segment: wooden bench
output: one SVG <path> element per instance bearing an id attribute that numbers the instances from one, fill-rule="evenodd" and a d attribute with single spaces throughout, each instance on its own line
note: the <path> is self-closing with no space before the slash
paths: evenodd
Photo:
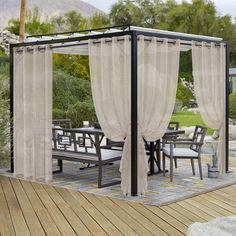
<path id="1" fill-rule="evenodd" d="M 72 129 L 67 129 L 53 128 L 53 133 L 52 135 L 53 139 L 53 143 L 52 158 L 58 160 L 59 167 L 60 167 L 59 171 L 62 172 L 63 170 L 63 161 L 69 161 L 85 163 L 90 164 L 94 164 L 98 166 L 98 188 L 105 187 L 120 183 L 120 181 L 114 181 L 109 183 L 103 184 L 102 181 L 102 169 L 104 165 L 120 160 L 122 155 L 122 151 L 109 149 L 102 149 L 101 142 L 104 136 L 101 131 L 97 131 L 91 130 L 91 132 L 87 131 Z"/>

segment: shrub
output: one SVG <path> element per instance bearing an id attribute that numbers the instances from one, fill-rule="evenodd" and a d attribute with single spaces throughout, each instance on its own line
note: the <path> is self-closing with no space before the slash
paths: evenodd
<path id="1" fill-rule="evenodd" d="M 95 118 L 94 117 L 94 113 L 95 113 L 93 105 L 91 88 L 90 81 L 84 80 L 70 75 L 60 70 L 54 70 L 53 87 L 53 119 L 57 119 L 70 118 L 72 122 L 72 127 L 78 127 L 82 126 L 82 121 L 87 120 L 93 123 Z"/>
<path id="2" fill-rule="evenodd" d="M 66 111 L 61 110 L 61 109 L 56 108 L 54 109 L 53 110 L 53 119 L 62 119 L 67 118 L 66 115 Z"/>
<path id="3" fill-rule="evenodd" d="M 6 167 L 9 165 L 10 151 L 10 115 L 9 108 L 10 104 L 9 99 L 9 70 L 8 72 L 9 66 L 7 61 L 7 57 L 5 57 L 5 60 L 1 60 L 0 65 L 0 163 L 2 167 Z"/>
<path id="4" fill-rule="evenodd" d="M 90 82 L 73 76 L 71 76 L 64 72 L 60 70 L 56 70 L 55 72 L 54 70 L 53 85 L 53 105 L 54 109 L 60 109 L 66 111 L 71 104 L 75 104 L 78 101 L 84 101 L 92 99 L 91 87 Z"/>
<path id="5" fill-rule="evenodd" d="M 93 124 L 95 121 L 95 112 L 92 100 L 88 100 L 86 101 L 79 101 L 76 103 L 72 105 L 70 105 L 66 113 L 66 117 L 71 119 L 72 121 L 72 126 L 75 127 L 80 127 L 83 125 L 83 121 L 86 120 L 90 122 L 90 124 Z"/>
<path id="6" fill-rule="evenodd" d="M 229 95 L 229 117 L 233 119 L 236 119 L 236 93 L 233 93 Z"/>
<path id="7" fill-rule="evenodd" d="M 190 107 L 193 102 L 194 98 L 194 97 L 191 91 L 188 87 L 186 87 L 181 83 L 183 82 L 179 82 L 178 85 L 176 98 L 182 101 L 184 107 L 185 106 Z"/>

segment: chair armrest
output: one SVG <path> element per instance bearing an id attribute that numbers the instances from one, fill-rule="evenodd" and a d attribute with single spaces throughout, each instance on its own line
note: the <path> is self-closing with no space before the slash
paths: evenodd
<path id="1" fill-rule="evenodd" d="M 203 145 L 203 142 L 199 142 L 187 141 L 189 140 L 185 141 L 174 140 L 170 140 L 166 142 L 167 144 L 174 145 L 178 144 L 187 145 L 197 145 L 198 146 Z"/>
<path id="2" fill-rule="evenodd" d="M 180 138 L 175 141 L 191 141 L 193 140 L 189 138 L 183 139 L 185 138 Z"/>

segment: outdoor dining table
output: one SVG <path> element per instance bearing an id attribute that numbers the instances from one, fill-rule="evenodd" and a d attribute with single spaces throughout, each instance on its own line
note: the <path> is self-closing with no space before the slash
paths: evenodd
<path id="1" fill-rule="evenodd" d="M 150 156 L 149 160 L 150 170 L 149 175 L 153 175 L 155 174 L 162 173 L 161 167 L 160 164 L 160 157 L 161 149 L 160 140 L 157 140 L 149 143 L 144 140 L 148 149 Z M 85 134 L 92 135 L 95 133 L 97 133 L 101 134 L 101 137 L 100 142 L 101 142 L 104 136 L 102 129 L 91 127 L 83 127 L 79 128 L 71 128 L 76 131 L 84 132 Z M 167 129 L 164 135 L 164 137 L 168 138 L 169 137 L 181 134 L 183 134 L 186 132 L 183 130 L 177 130 Z M 155 162 L 156 164 L 158 169 L 159 170 L 155 172 Z M 155 156 L 155 150 L 156 152 L 156 159 Z"/>

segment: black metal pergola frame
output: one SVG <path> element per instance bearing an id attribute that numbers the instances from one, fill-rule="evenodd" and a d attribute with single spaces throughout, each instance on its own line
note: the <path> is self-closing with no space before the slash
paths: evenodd
<path id="1" fill-rule="evenodd" d="M 14 102 L 14 48 L 20 48 L 34 46 L 38 45 L 39 46 L 61 44 L 60 48 L 64 45 L 68 47 L 68 43 L 72 42 L 74 47 L 76 42 L 79 43 L 89 39 L 94 39 L 109 38 L 129 35 L 131 38 L 131 195 L 136 197 L 138 190 L 137 154 L 138 144 L 137 140 L 138 132 L 138 83 L 138 59 L 137 61 L 138 53 L 138 36 L 143 35 L 149 37 L 166 38 L 172 40 L 182 40 L 181 45 L 191 45 L 191 41 L 211 43 L 225 43 L 226 57 L 226 66 L 225 71 L 226 79 L 225 83 L 226 95 L 225 125 L 226 139 L 225 137 L 226 153 L 226 173 L 229 169 L 229 156 L 228 139 L 229 101 L 228 95 L 229 93 L 229 46 L 227 42 L 212 39 L 206 37 L 205 39 L 188 34 L 183 34 L 179 33 L 173 34 L 173 32 L 168 33 L 140 30 L 134 30 L 129 26 L 128 29 L 116 32 L 112 32 L 97 34 L 85 34 L 84 36 L 72 37 L 48 40 L 40 40 L 38 41 L 10 44 L 10 105 L 11 127 L 11 172 L 14 172 L 14 152 L 13 134 Z M 76 33 L 82 33 L 94 31 L 99 31 L 114 28 L 119 28 L 122 26 L 114 26 L 116 27 L 101 28 L 81 31 L 52 34 L 29 36 L 34 37 L 62 35 L 66 35 Z"/>

